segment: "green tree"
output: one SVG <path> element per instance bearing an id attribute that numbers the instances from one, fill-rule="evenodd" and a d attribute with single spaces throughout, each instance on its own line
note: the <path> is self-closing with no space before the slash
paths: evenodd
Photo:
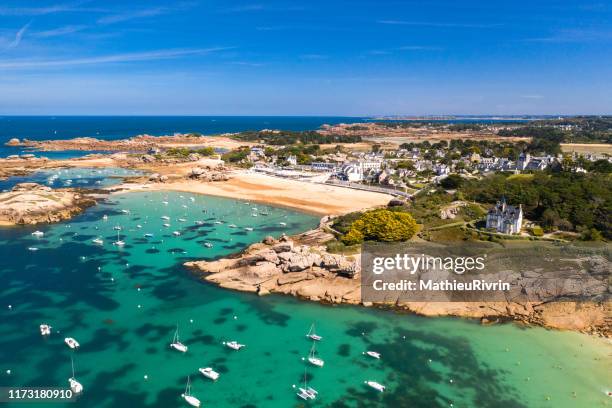
<path id="1" fill-rule="evenodd" d="M 357 220 L 352 225 L 348 233 L 341 239 L 345 244 L 352 245 L 366 240 L 390 242 L 406 241 L 413 237 L 417 229 L 417 224 L 413 217 L 408 213 L 390 211 L 386 209 L 378 209 L 366 212 Z"/>

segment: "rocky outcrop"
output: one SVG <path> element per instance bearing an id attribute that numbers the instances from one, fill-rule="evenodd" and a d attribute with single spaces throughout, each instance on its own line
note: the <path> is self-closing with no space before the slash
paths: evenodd
<path id="1" fill-rule="evenodd" d="M 356 274 L 360 260 L 327 253 L 323 248 L 304 245 L 296 245 L 292 239 L 284 238 L 279 241 L 266 237 L 262 243 L 251 245 L 240 257 L 232 259 L 228 258 L 210 262 L 204 261 L 187 262 L 185 265 L 197 271 L 203 279 L 225 288 L 257 293 L 263 295 L 274 293 L 287 294 L 315 301 L 356 304 L 360 302 L 360 284 Z"/>
<path id="2" fill-rule="evenodd" d="M 226 181 L 230 179 L 229 171 L 226 167 L 218 165 L 220 166 L 202 166 L 193 168 L 188 175 L 188 178 L 206 182 L 222 181 Z"/>
<path id="3" fill-rule="evenodd" d="M 149 175 L 148 179 L 150 182 L 163 183 L 167 182 L 168 180 L 168 176 L 159 174 L 160 173 L 154 173 L 150 175 Z"/>
<path id="4" fill-rule="evenodd" d="M 319 228 L 291 238 L 282 237 L 278 240 L 267 236 L 262 243 L 253 244 L 238 256 L 214 261 L 188 261 L 185 265 L 193 269 L 202 279 L 228 289 L 244 291 L 265 295 L 272 293 L 281 293 L 313 301 L 328 303 L 342 303 L 386 307 L 426 316 L 453 316 L 480 319 L 483 324 L 491 324 L 508 320 L 558 329 L 572 330 L 609 337 L 612 335 L 612 304 L 606 301 L 569 301 L 547 300 L 521 303 L 509 301 L 483 302 L 396 302 L 392 304 L 378 304 L 361 301 L 361 280 L 360 255 L 348 256 L 328 253 L 321 245 L 330 235 Z M 311 240 L 309 244 L 304 244 L 304 238 L 321 237 L 317 244 Z"/>
<path id="5" fill-rule="evenodd" d="M 18 138 L 12 138 L 7 142 L 4 144 L 7 146 L 19 146 L 21 142 L 20 141 Z"/>
<path id="6" fill-rule="evenodd" d="M 0 193 L 0 223 L 9 224 L 32 224 L 57 222 L 68 219 L 81 212 L 86 208 L 95 204 L 94 200 L 75 191 L 66 189 L 56 190 L 34 183 L 22 183 L 16 185 L 10 192 Z"/>

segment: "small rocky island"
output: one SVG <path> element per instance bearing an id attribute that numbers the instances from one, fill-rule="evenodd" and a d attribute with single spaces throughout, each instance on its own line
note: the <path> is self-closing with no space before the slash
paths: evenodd
<path id="1" fill-rule="evenodd" d="M 0 224 L 9 225 L 22 224 L 53 223 L 68 219 L 75 215 L 80 213 L 86 208 L 95 204 L 95 200 L 72 189 L 55 189 L 35 183 L 23 183 L 15 185 L 10 192 L 0 193 Z"/>

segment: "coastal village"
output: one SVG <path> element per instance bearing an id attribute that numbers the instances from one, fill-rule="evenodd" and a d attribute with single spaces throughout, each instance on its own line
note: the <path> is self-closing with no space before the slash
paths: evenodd
<path id="1" fill-rule="evenodd" d="M 114 141 L 85 138 L 46 141 L 10 140 L 6 145 L 33 151 L 3 158 L 3 177 L 27 174 L 36 170 L 66 167 L 118 167 L 143 171 L 144 175 L 125 178 L 123 184 L 101 190 L 103 194 L 133 191 L 173 190 L 223 196 L 295 208 L 323 216 L 319 228 L 294 237 L 267 238 L 264 244 L 255 244 L 241 253 L 239 260 L 231 258 L 214 261 L 196 261 L 185 264 L 206 280 L 226 288 L 263 294 L 282 293 L 327 303 L 360 303 L 359 278 L 359 247 L 366 240 L 453 242 L 482 241 L 494 243 L 519 242 L 566 243 L 609 239 L 606 217 L 585 220 L 566 213 L 560 203 L 542 209 L 543 198 L 535 198 L 541 188 L 567 188 L 547 185 L 553 177 L 571 185 L 575 177 L 600 178 L 611 172 L 612 160 L 609 144 L 592 145 L 587 152 L 582 144 L 560 143 L 525 135 L 522 125 L 455 128 L 451 126 L 403 124 L 392 127 L 367 123 L 325 126 L 315 132 L 292 132 L 269 129 L 208 137 L 196 133 L 158 137 L 146 135 Z M 535 293 L 542 292 L 540 303 L 494 302 L 441 304 L 410 302 L 396 306 L 422 315 L 454 315 L 479 318 L 484 322 L 504 318 L 553 327 L 609 334 L 609 302 L 595 303 L 587 307 L 577 302 L 559 302 L 534 286 Z M 32 194 L 49 192 L 36 186 L 16 186 L 17 191 L 1 193 L 12 197 L 3 222 L 36 223 L 51 219 L 47 210 L 37 209 Z M 45 160 L 44 151 L 79 150 L 99 152 L 76 159 Z M 393 238 L 368 237 L 360 225 L 382 223 Z M 55 209 L 62 214 L 75 214 L 87 208 L 81 201 L 66 201 L 66 207 Z M 546 127 L 547 131 L 575 132 L 578 125 L 560 124 Z M 13 198 L 26 189 L 32 209 Z M 587 296 L 596 296 L 606 287 L 595 282 Z M 605 188 L 605 183 L 595 182 L 592 189 Z M 536 281 L 524 280 L 522 285 L 537 285 Z M 392 225 L 402 225 L 398 231 L 387 229 Z M 58 190 L 74 191 L 69 184 Z M 585 194 L 604 194 L 594 190 Z"/>

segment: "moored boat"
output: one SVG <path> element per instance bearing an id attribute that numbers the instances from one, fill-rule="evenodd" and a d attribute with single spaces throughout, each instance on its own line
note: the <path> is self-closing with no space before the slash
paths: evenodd
<path id="1" fill-rule="evenodd" d="M 50 326 L 46 324 L 41 324 L 39 327 L 41 335 L 43 336 L 47 336 L 51 334 L 51 326 Z"/>
<path id="2" fill-rule="evenodd" d="M 64 339 L 64 342 L 72 349 L 77 349 L 81 346 L 80 345 L 75 339 L 71 337 L 68 337 Z"/>
<path id="3" fill-rule="evenodd" d="M 187 352 L 188 348 L 187 346 L 180 342 L 179 337 L 179 331 L 178 324 L 177 324 L 172 343 L 171 342 L 170 347 L 178 351 L 183 353 Z"/>
<path id="4" fill-rule="evenodd" d="M 235 341 L 231 341 L 229 342 L 223 342 L 224 345 L 234 350 L 239 350 L 246 346 L 243 344 L 241 344 Z"/>
<path id="5" fill-rule="evenodd" d="M 380 392 L 382 392 L 385 390 L 385 386 L 375 381 L 365 381 L 364 383 L 366 384 L 372 388 Z"/>
<path id="6" fill-rule="evenodd" d="M 214 381 L 218 379 L 220 375 L 219 373 L 215 371 L 211 368 L 209 367 L 205 367 L 207 368 L 199 368 L 199 372 L 206 377 Z"/>

